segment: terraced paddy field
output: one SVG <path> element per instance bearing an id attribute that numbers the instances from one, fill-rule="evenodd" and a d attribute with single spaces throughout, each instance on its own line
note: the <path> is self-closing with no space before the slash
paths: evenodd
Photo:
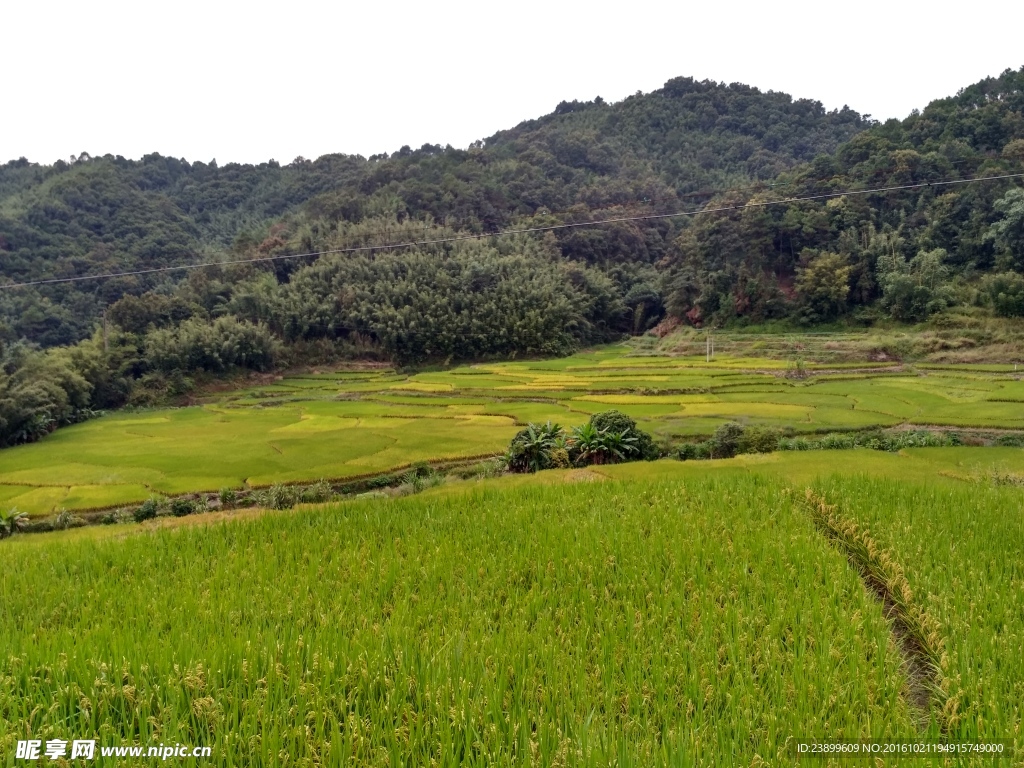
<path id="1" fill-rule="evenodd" d="M 627 346 L 611 346 L 557 360 L 485 364 L 404 375 L 388 369 L 308 373 L 217 396 L 197 407 L 116 413 L 59 430 L 38 443 L 0 451 L 0 503 L 37 516 L 59 509 L 85 510 L 137 503 L 150 496 L 304 481 L 365 477 L 414 464 L 495 455 L 525 422 L 551 420 L 568 426 L 582 423 L 594 412 L 615 408 L 628 413 L 665 445 L 711 432 L 726 421 L 775 426 L 798 434 L 904 425 L 1024 429 L 1024 382 L 1012 366 L 899 368 L 883 363 L 822 362 L 806 364 L 803 378 L 793 378 L 793 363 L 767 358 L 720 356 L 710 364 L 701 356 L 644 355 Z"/>

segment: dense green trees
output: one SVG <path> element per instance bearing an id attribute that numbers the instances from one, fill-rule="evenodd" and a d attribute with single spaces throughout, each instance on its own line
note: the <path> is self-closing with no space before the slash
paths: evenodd
<path id="1" fill-rule="evenodd" d="M 553 242 L 525 237 L 490 242 L 470 241 L 427 249 L 368 255 L 326 257 L 280 277 L 266 267 L 246 266 L 194 274 L 171 295 L 154 292 L 119 299 L 107 310 L 107 326 L 78 344 L 41 351 L 22 343 L 5 346 L 0 387 L 0 445 L 35 440 L 60 425 L 88 417 L 93 411 L 185 393 L 195 373 L 221 374 L 239 369 L 262 371 L 310 357 L 375 354 L 400 363 L 565 354 L 585 344 L 612 340 L 629 330 L 633 315 L 621 300 L 617 282 L 596 268 L 559 259 Z M 334 233 L 343 241 L 353 233 Z"/>
<path id="2" fill-rule="evenodd" d="M 237 367 L 261 371 L 271 369 L 278 353 L 279 342 L 263 324 L 256 324 L 227 315 L 211 322 L 196 318 L 185 320 L 172 329 L 155 329 L 148 332 L 144 340 L 146 362 L 154 369 L 170 373 L 177 371 L 202 371 L 221 372 Z"/>
<path id="3" fill-rule="evenodd" d="M 500 357 L 518 354 L 564 354 L 584 344 L 614 339 L 628 328 L 629 317 L 612 280 L 594 268 L 560 261 L 537 240 L 524 238 L 492 244 L 476 242 L 460 243 L 449 249 L 417 250 L 373 256 L 330 256 L 293 274 L 287 284 L 278 285 L 264 275 L 242 283 L 227 304 L 231 311 L 253 321 L 263 320 L 285 339 L 363 336 L 373 338 L 389 356 L 401 363 L 430 360 Z"/>
<path id="4" fill-rule="evenodd" d="M 950 285 L 994 269 L 1024 271 L 1024 194 L 1020 179 L 951 186 L 927 186 L 935 182 L 1024 172 L 1024 69 L 985 80 L 900 121 L 892 120 L 859 133 L 833 153 L 781 174 L 770 189 L 731 192 L 707 204 L 712 209 L 754 205 L 744 210 L 722 210 L 699 217 L 677 237 L 666 259 L 666 301 L 673 314 L 701 322 L 759 321 L 792 313 L 811 323 L 878 301 L 895 319 L 918 320 L 938 311 L 956 299 Z M 822 201 L 791 201 L 800 197 L 909 185 L 922 184 L 917 189 L 842 196 Z M 842 297 L 844 277 L 850 291 Z"/>
<path id="5" fill-rule="evenodd" d="M 45 167 L 21 160 L 0 166 L 0 259 L 3 280 L 12 282 L 177 265 L 230 253 L 232 257 L 318 250 L 324 232 L 364 222 L 375 222 L 360 244 L 377 245 L 395 241 L 399 222 L 438 223 L 450 231 L 484 233 L 512 226 L 576 221 L 690 207 L 707 198 L 680 196 L 767 177 L 835 148 L 868 124 L 850 109 L 828 113 L 817 103 L 748 87 L 677 78 L 651 94 L 632 96 L 615 105 L 601 101 L 560 104 L 553 113 L 502 132 L 466 150 L 430 145 L 369 158 L 334 155 L 282 165 L 273 161 L 256 166 L 193 162 L 151 154 L 135 162 L 112 156 L 79 158 Z M 103 307 L 125 296 L 170 286 L 184 279 L 183 273 L 152 273 L 94 283 L 46 286 L 0 295 L 0 333 L 50 346 L 71 343 L 90 335 Z M 591 229 L 558 231 L 553 239 L 562 258 L 603 266 L 656 262 L 667 254 L 677 230 L 670 221 L 641 224 L 624 222 Z M 658 301 L 645 294 L 634 298 L 630 326 L 641 329 L 656 318 Z M 283 278 L 292 266 L 280 265 Z"/>
<path id="6" fill-rule="evenodd" d="M 91 415 L 90 408 L 91 385 L 80 372 L 73 367 L 65 357 L 45 354 L 31 349 L 22 343 L 8 346 L 0 346 L 0 447 L 38 439 L 62 425 L 69 424 Z"/>
<path id="7" fill-rule="evenodd" d="M 1016 188 L 1010 190 L 1001 198 L 994 203 L 993 207 L 1001 214 L 1001 218 L 992 224 L 988 233 L 997 248 L 997 252 L 1003 259 L 1005 265 L 1019 271 L 1024 271 L 1024 189 Z"/>
<path id="8" fill-rule="evenodd" d="M 992 305 L 996 315 L 1007 317 L 1024 317 L 1024 275 L 1014 272 L 1006 272 L 987 276 L 983 283 L 983 295 Z"/>
<path id="9" fill-rule="evenodd" d="M 802 300 L 808 317 L 812 320 L 832 320 L 846 309 L 850 289 L 849 285 L 851 270 L 844 256 L 834 253 L 825 252 L 813 257 L 805 267 L 797 269 L 796 291 Z"/>
<path id="10" fill-rule="evenodd" d="M 920 252 L 908 262 L 897 256 L 892 258 L 883 256 L 879 259 L 877 267 L 879 282 L 882 289 L 881 305 L 897 320 L 914 321 L 927 319 L 930 315 L 942 310 L 954 302 L 954 296 L 946 281 L 948 269 L 945 265 L 947 254 L 942 248 Z"/>
<path id="11" fill-rule="evenodd" d="M 848 109 L 827 113 L 820 104 L 743 86 L 676 78 L 657 91 L 618 102 L 563 102 L 550 114 L 501 132 L 465 150 L 430 145 L 367 158 L 338 155 L 253 166 L 192 163 L 151 154 L 138 161 L 83 156 L 45 168 L 21 160 L 0 167 L 0 260 L 3 280 L 13 281 L 166 266 L 211 258 L 247 259 L 340 247 L 383 246 L 432 234 L 482 233 L 687 209 L 758 205 L 685 219 L 611 222 L 597 227 L 557 229 L 542 237 L 546 257 L 594 266 L 612 278 L 618 295 L 606 327 L 640 333 L 669 313 L 692 322 L 745 322 L 792 316 L 809 323 L 832 319 L 882 298 L 885 291 L 877 266 L 880 255 L 898 250 L 905 262 L 942 248 L 949 279 L 991 270 L 1024 272 L 1024 192 L 1013 182 L 919 189 L 815 201 L 777 203 L 794 197 L 1024 171 L 1024 75 L 1024 69 L 989 78 L 902 120 L 875 126 Z M 149 273 L 119 279 L 0 292 L 0 336 L 55 346 L 91 336 L 103 308 L 126 296 L 160 296 L 161 306 L 121 305 L 116 321 L 133 333 L 182 322 L 203 307 L 207 317 L 229 310 L 173 286 L 189 279 L 188 273 Z M 392 303 L 359 332 L 384 333 L 387 348 L 401 349 L 412 330 Z M 310 336 L 308 325 L 330 324 L 321 302 L 311 320 L 293 312 L 283 337 Z M 252 315 L 271 283 L 262 282 L 246 300 L 235 290 L 232 307 L 251 320 L 273 320 Z M 887 302 L 894 317 L 920 317 L 930 312 L 919 298 Z M 401 354 L 405 357 L 467 354 L 449 339 Z M 283 285 L 311 259 L 275 262 L 273 280 Z M 890 274 L 890 295 L 914 293 L 899 271 Z M 558 339 L 525 345 L 537 350 L 565 347 Z M 227 282 L 253 274 L 245 269 L 220 273 Z M 202 287 L 226 298 L 227 291 L 206 281 Z M 388 267 L 369 268 L 386 281 Z M 489 353 L 508 351 L 508 344 L 497 344 Z"/>

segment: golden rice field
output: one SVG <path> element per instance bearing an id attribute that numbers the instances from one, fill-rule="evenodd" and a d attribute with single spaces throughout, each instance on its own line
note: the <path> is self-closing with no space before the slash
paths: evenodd
<path id="1" fill-rule="evenodd" d="M 150 496 L 279 483 L 369 476 L 423 461 L 433 462 L 497 454 L 525 422 L 551 420 L 568 426 L 582 423 L 594 412 L 615 408 L 628 413 L 663 443 L 709 433 L 725 421 L 769 425 L 797 432 L 844 430 L 903 424 L 1024 429 L 1024 382 L 1011 366 L 930 366 L 912 370 L 871 363 L 807 364 L 805 378 L 790 378 L 789 362 L 751 357 L 683 357 L 640 355 L 627 346 L 610 346 L 561 359 L 483 364 L 410 374 L 385 369 L 307 373 L 217 396 L 198 406 L 115 413 L 59 430 L 38 443 L 0 451 L 0 505 L 33 514 L 101 508 L 140 502 Z"/>

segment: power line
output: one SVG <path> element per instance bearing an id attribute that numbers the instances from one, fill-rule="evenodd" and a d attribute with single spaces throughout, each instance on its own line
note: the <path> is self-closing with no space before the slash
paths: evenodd
<path id="1" fill-rule="evenodd" d="M 151 268 L 119 272 L 61 278 L 53 278 L 0 285 L 0 290 L 45 285 L 62 284 L 94 280 L 191 270 L 208 267 L 263 263 L 283 260 L 401 249 L 419 246 L 437 245 L 511 235 L 530 234 L 637 221 L 651 221 L 713 213 L 720 213 L 850 196 L 859 196 L 933 187 L 938 187 L 1022 178 L 1024 173 L 1016 173 L 975 178 L 925 182 L 860 190 L 847 190 L 767 201 L 752 202 L 736 205 L 667 213 L 617 217 L 583 222 L 574 222 L 504 230 L 492 233 L 475 233 L 438 238 L 379 245 L 368 245 L 299 253 Z"/>
<path id="2" fill-rule="evenodd" d="M 784 181 L 756 181 L 747 185 L 713 189 L 707 188 L 684 193 L 675 191 L 669 194 L 652 197 L 631 198 L 627 200 L 619 200 L 596 206 L 588 206 L 587 212 L 591 213 L 616 208 L 626 208 L 670 201 L 677 202 L 687 199 L 718 196 L 750 190 L 767 191 L 786 186 L 807 188 L 820 183 L 832 182 L 838 178 L 836 174 L 825 176 L 790 178 Z M 567 208 L 549 209 L 545 206 L 539 206 L 532 215 L 543 215 L 560 216 L 579 212 L 579 202 Z M 878 166 L 871 171 L 870 176 L 876 178 L 897 170 L 891 162 L 889 166 Z M 959 160 L 942 159 L 951 166 L 957 167 L 967 164 L 979 164 L 978 158 L 963 158 Z M 386 245 L 389 229 L 385 227 L 369 231 L 370 235 L 381 236 Z M 447 226 L 448 216 L 440 223 L 441 229 Z"/>

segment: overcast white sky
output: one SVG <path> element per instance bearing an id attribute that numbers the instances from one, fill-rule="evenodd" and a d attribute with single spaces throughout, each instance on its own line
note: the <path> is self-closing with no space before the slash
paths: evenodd
<path id="1" fill-rule="evenodd" d="M 802 2 L 561 2 L 557 0 L 394 2 L 222 2 L 215 0 L 156 2 L 4 0 L 0 7 L 2 86 L 0 121 L 0 163 L 22 156 L 45 164 L 83 152 L 137 157 L 154 151 L 191 160 L 257 162 L 341 152 L 369 155 L 427 142 L 460 146 L 549 111 L 562 99 L 620 99 L 639 90 L 647 92 L 680 75 L 747 84 L 820 100 L 830 109 L 847 105 L 878 118 L 900 117 L 985 76 L 1024 65 L 1024 2 L 979 0 L 966 4 L 864 0 L 856 3 Z"/>

